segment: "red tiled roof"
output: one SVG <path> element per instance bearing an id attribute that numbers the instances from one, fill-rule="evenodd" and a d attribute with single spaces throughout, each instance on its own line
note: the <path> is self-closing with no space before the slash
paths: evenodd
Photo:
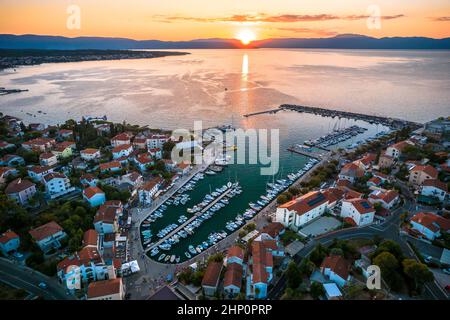
<path id="1" fill-rule="evenodd" d="M 365 199 L 355 198 L 357 199 L 348 199 L 343 201 L 350 202 L 360 214 L 365 214 L 370 213 L 375 211 L 375 210 L 370 202 L 369 202 Z"/>
<path id="2" fill-rule="evenodd" d="M 117 146 L 112 149 L 112 153 L 116 153 L 126 150 L 132 149 L 132 145 L 130 144 L 122 144 Z"/>
<path id="3" fill-rule="evenodd" d="M 66 149 L 75 145 L 75 142 L 71 141 L 64 141 L 62 142 L 57 144 L 54 148 L 55 151 L 62 152 Z"/>
<path id="4" fill-rule="evenodd" d="M 272 222 L 262 228 L 261 232 L 267 234 L 273 238 L 276 238 L 284 228 L 283 224 L 282 224 L 278 222 Z"/>
<path id="5" fill-rule="evenodd" d="M 222 263 L 218 262 L 210 262 L 208 265 L 201 283 L 203 287 L 204 286 L 216 287 L 218 283 L 222 267 Z"/>
<path id="6" fill-rule="evenodd" d="M 97 231 L 93 229 L 89 229 L 84 233 L 83 240 L 83 245 L 86 246 L 97 246 L 98 242 L 98 235 Z"/>
<path id="7" fill-rule="evenodd" d="M 253 241 L 252 244 L 253 269 L 253 282 L 256 283 L 260 282 L 267 283 L 268 274 L 265 269 L 273 266 L 273 257 L 271 252 L 267 250 L 267 248 L 263 242 L 259 241 Z"/>
<path id="8" fill-rule="evenodd" d="M 156 177 L 151 180 L 147 182 L 143 185 L 142 189 L 146 191 L 150 191 L 158 184 L 162 182 L 162 179 L 160 177 Z"/>
<path id="9" fill-rule="evenodd" d="M 10 241 L 16 238 L 20 238 L 19 237 L 15 232 L 9 230 L 0 235 L 0 243 L 5 244 Z"/>
<path id="10" fill-rule="evenodd" d="M 28 169 L 28 171 L 30 171 L 36 174 L 41 174 L 47 171 L 53 170 L 52 169 L 52 167 L 48 166 L 33 166 L 33 167 Z"/>
<path id="11" fill-rule="evenodd" d="M 298 215 L 302 215 L 319 206 L 327 202 L 327 198 L 319 191 L 312 191 L 302 196 L 288 202 L 278 207 L 281 208 L 285 208 L 291 211 L 295 211 Z"/>
<path id="12" fill-rule="evenodd" d="M 434 179 L 436 179 L 438 176 L 438 171 L 433 167 L 429 165 L 417 165 L 419 166 L 415 166 L 411 171 L 412 172 L 416 172 L 421 171 L 425 173 Z"/>
<path id="13" fill-rule="evenodd" d="M 104 192 L 99 188 L 95 186 L 93 188 L 92 186 L 83 190 L 83 195 L 84 195 L 89 199 L 90 199 L 97 194 L 104 194 Z"/>
<path id="14" fill-rule="evenodd" d="M 33 187 L 35 186 L 35 184 L 28 180 L 18 178 L 13 181 L 9 183 L 5 190 L 5 193 L 8 194 L 12 194 L 20 192 Z"/>
<path id="15" fill-rule="evenodd" d="M 226 287 L 232 285 L 237 286 L 235 287 L 241 288 L 242 283 L 243 269 L 242 265 L 238 263 L 232 263 L 227 266 L 227 268 L 224 277 L 224 287 Z"/>
<path id="16" fill-rule="evenodd" d="M 236 257 L 237 257 L 243 260 L 244 256 L 244 252 L 242 248 L 236 245 L 234 246 L 233 246 L 228 249 L 227 258 Z"/>
<path id="17" fill-rule="evenodd" d="M 29 231 L 30 235 L 37 241 L 39 241 L 47 238 L 61 231 L 63 231 L 63 228 L 56 223 L 55 221 L 50 221 L 52 222 L 47 223 Z"/>
<path id="18" fill-rule="evenodd" d="M 345 192 L 344 199 L 349 199 L 362 198 L 363 194 L 351 189 L 347 189 Z"/>
<path id="19" fill-rule="evenodd" d="M 87 148 L 85 149 L 79 152 L 83 154 L 87 154 L 91 155 L 96 153 L 100 150 L 92 148 L 91 148 Z"/>
<path id="20" fill-rule="evenodd" d="M 364 176 L 364 170 L 355 163 L 353 161 L 352 163 L 345 164 L 341 170 L 340 174 L 343 175 L 351 177 L 360 177 Z"/>
<path id="21" fill-rule="evenodd" d="M 383 182 L 382 181 L 379 177 L 373 177 L 369 179 L 368 182 L 372 183 L 378 186 L 379 185 Z"/>
<path id="22" fill-rule="evenodd" d="M 394 144 L 389 147 L 391 147 L 396 149 L 400 151 L 400 152 L 406 147 L 411 145 L 413 145 L 405 141 L 401 141 L 399 142 Z"/>
<path id="23" fill-rule="evenodd" d="M 47 152 L 40 154 L 39 158 L 44 160 L 49 159 L 55 157 L 56 157 L 53 153 Z"/>
<path id="24" fill-rule="evenodd" d="M 438 215 L 431 213 L 423 212 L 421 212 L 414 215 L 414 217 L 410 220 L 422 225 L 430 230 L 434 232 L 436 232 L 442 229 L 447 232 L 450 228 L 450 220 Z"/>
<path id="25" fill-rule="evenodd" d="M 323 261 L 321 265 L 321 269 L 325 269 L 325 268 L 329 269 L 333 272 L 341 277 L 342 279 L 347 280 L 349 275 L 349 269 L 350 267 L 348 263 L 343 257 L 339 256 L 327 256 Z"/>
<path id="26" fill-rule="evenodd" d="M 122 284 L 122 278 L 115 278 L 117 279 L 112 279 L 93 282 L 90 283 L 88 287 L 88 298 L 97 298 L 105 296 L 112 295 L 120 293 L 121 288 Z"/>
<path id="27" fill-rule="evenodd" d="M 110 161 L 112 162 L 105 163 L 101 163 L 99 166 L 101 171 L 103 171 L 114 168 L 121 168 L 121 163 L 118 161 Z"/>
<path id="28" fill-rule="evenodd" d="M 121 133 L 117 135 L 110 140 L 114 141 L 128 141 L 130 140 L 130 136 L 126 133 Z"/>
<path id="29" fill-rule="evenodd" d="M 49 182 L 53 179 L 58 178 L 64 179 L 68 178 L 63 174 L 58 172 L 51 172 L 53 173 L 46 174 L 43 178 L 43 179 L 45 182 Z"/>
<path id="30" fill-rule="evenodd" d="M 10 171 L 16 171 L 16 169 L 15 168 L 7 167 L 0 167 L 0 176 L 1 178 L 4 174 L 9 172 Z"/>
<path id="31" fill-rule="evenodd" d="M 435 179 L 427 179 L 423 182 L 423 186 L 431 186 L 446 192 L 448 191 L 447 184 L 439 180 Z"/>
<path id="32" fill-rule="evenodd" d="M 327 199 L 329 203 L 333 203 L 337 201 L 342 199 L 344 195 L 344 191 L 341 190 L 337 188 L 329 188 L 325 190 L 324 189 L 323 193 Z"/>

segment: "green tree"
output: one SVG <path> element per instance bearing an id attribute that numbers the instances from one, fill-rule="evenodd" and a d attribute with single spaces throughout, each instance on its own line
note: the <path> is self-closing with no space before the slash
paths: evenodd
<path id="1" fill-rule="evenodd" d="M 413 259 L 405 259 L 402 263 L 404 272 L 409 278 L 413 280 L 414 284 L 414 290 L 419 293 L 421 292 L 425 283 L 430 282 L 434 280 L 434 276 L 432 272 L 428 268 L 425 264 L 420 263 Z"/>
<path id="2" fill-rule="evenodd" d="M 287 287 L 294 289 L 296 289 L 300 284 L 302 279 L 301 278 L 301 274 L 299 269 L 296 263 L 292 261 L 292 262 L 289 263 L 286 273 L 287 283 Z"/>
<path id="3" fill-rule="evenodd" d="M 277 199 L 277 203 L 279 204 L 283 204 L 289 201 L 289 198 L 284 194 L 282 194 L 278 196 Z"/>
<path id="4" fill-rule="evenodd" d="M 302 275 L 309 277 L 313 272 L 315 268 L 315 267 L 314 263 L 309 260 L 308 258 L 303 258 L 299 266 L 299 271 L 300 271 Z"/>
<path id="5" fill-rule="evenodd" d="M 325 294 L 325 291 L 322 284 L 318 282 L 313 282 L 310 287 L 310 292 L 311 296 L 315 299 L 317 299 Z"/>
<path id="6" fill-rule="evenodd" d="M 311 252 L 310 256 L 310 260 L 317 266 L 321 266 L 320 265 L 325 257 L 328 255 L 328 249 L 320 244 L 318 244 L 315 249 Z"/>

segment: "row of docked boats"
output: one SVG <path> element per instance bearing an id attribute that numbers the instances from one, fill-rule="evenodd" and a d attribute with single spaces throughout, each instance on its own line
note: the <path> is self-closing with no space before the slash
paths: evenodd
<path id="1" fill-rule="evenodd" d="M 203 201 L 195 206 L 194 205 L 196 217 L 183 228 L 167 239 L 157 247 L 152 250 L 151 255 L 157 255 L 159 249 L 164 250 L 170 250 L 173 245 L 179 242 L 181 238 L 186 238 L 194 233 L 194 230 L 199 227 L 204 222 L 209 219 L 218 211 L 229 203 L 230 199 L 243 192 L 238 182 L 234 183 L 228 182 L 227 184 L 214 190 L 214 191 L 204 197 Z M 185 253 L 186 257 L 192 254 L 197 254 L 204 250 L 221 239 L 227 236 L 226 232 L 222 231 L 221 232 L 210 234 L 210 239 L 195 247 L 195 253 L 190 250 Z M 172 231 L 166 232 L 171 228 L 175 229 L 174 224 L 172 224 L 162 230 L 166 235 Z"/>
<path id="2" fill-rule="evenodd" d="M 314 140 L 309 140 L 305 141 L 305 144 L 315 146 L 322 147 L 326 147 L 330 146 L 335 145 L 344 141 L 348 140 L 357 135 L 363 133 L 369 129 L 365 128 L 354 125 L 344 129 L 339 130 L 335 130 L 331 133 L 320 137 Z"/>
<path id="3" fill-rule="evenodd" d="M 181 258 L 180 257 L 175 255 L 170 255 L 162 253 L 158 258 L 158 262 L 159 261 L 167 263 L 179 263 Z"/>

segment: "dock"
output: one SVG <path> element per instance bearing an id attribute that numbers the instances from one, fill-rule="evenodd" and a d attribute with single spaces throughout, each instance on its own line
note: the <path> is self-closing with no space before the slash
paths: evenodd
<path id="1" fill-rule="evenodd" d="M 280 108 L 278 108 L 276 109 L 267 110 L 263 111 L 257 112 L 245 114 L 242 116 L 246 117 L 249 117 L 257 115 L 266 114 L 274 114 L 284 109 Z"/>
<path id="2" fill-rule="evenodd" d="M 328 149 L 326 153 L 315 152 L 313 151 L 308 151 L 301 148 L 294 146 L 290 146 L 292 147 L 287 148 L 288 151 L 312 158 L 319 160 L 322 160 L 325 155 L 329 154 L 330 151 Z"/>
<path id="3" fill-rule="evenodd" d="M 205 207 L 200 211 L 190 218 L 184 223 L 179 226 L 175 229 L 162 238 L 161 238 L 156 242 L 151 244 L 148 248 L 144 249 L 145 252 L 147 252 L 158 246 L 177 233 L 184 228 L 198 217 L 207 211 L 219 201 L 227 195 L 233 190 L 233 188 L 229 188 L 222 194 L 217 198 Z"/>
<path id="4" fill-rule="evenodd" d="M 381 124 L 394 129 L 399 129 L 407 127 L 411 127 L 413 130 L 418 128 L 422 126 L 422 124 L 406 120 L 395 118 L 380 116 L 344 111 L 314 107 L 309 106 L 297 105 L 284 104 L 279 107 L 282 110 L 288 110 L 307 113 L 329 117 L 335 117 L 352 119 L 365 121 L 374 124 Z"/>

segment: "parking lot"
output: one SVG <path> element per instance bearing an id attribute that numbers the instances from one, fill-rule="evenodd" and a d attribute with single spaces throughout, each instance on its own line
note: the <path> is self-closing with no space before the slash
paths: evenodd
<path id="1" fill-rule="evenodd" d="M 341 225 L 341 222 L 337 219 L 333 217 L 329 217 L 323 216 L 307 225 L 298 231 L 305 236 L 315 236 L 323 234 L 332 230 L 333 230 Z"/>

